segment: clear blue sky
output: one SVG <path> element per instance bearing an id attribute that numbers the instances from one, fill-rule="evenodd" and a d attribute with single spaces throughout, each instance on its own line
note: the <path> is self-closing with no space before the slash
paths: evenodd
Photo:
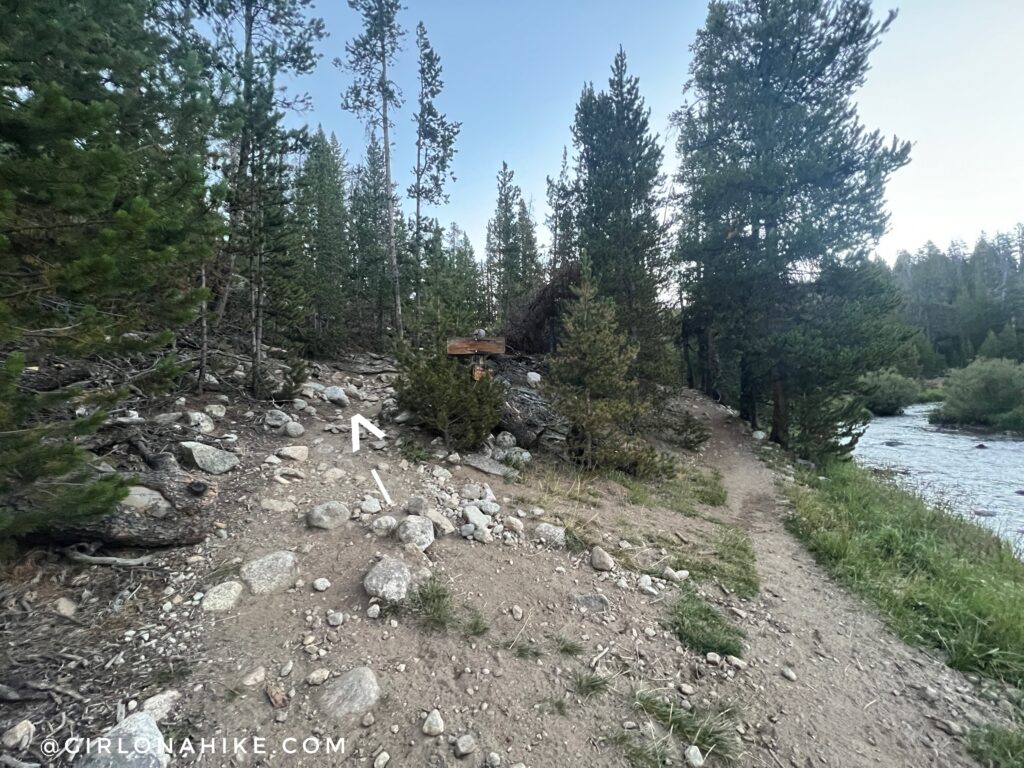
<path id="1" fill-rule="evenodd" d="M 463 124 L 454 165 L 457 181 L 449 185 L 450 204 L 433 212 L 445 224 L 454 221 L 467 230 L 481 257 L 486 223 L 494 207 L 495 175 L 503 160 L 508 162 L 539 224 L 545 216 L 545 176 L 557 174 L 563 145 L 569 145 L 573 111 L 584 82 L 604 85 L 614 53 L 622 44 L 651 112 L 651 125 L 666 144 L 666 173 L 676 166 L 668 115 L 681 104 L 694 32 L 702 25 L 707 5 L 696 0 L 408 0 L 400 19 L 407 32 L 396 78 L 405 92 L 406 104 L 396 117 L 394 169 L 401 191 L 408 186 L 412 161 L 416 22 L 422 20 L 443 63 L 446 88 L 440 100 L 441 109 Z M 915 142 L 910 165 L 898 172 L 888 191 L 893 226 L 878 248 L 881 255 L 891 261 L 899 249 L 914 249 L 930 238 L 944 246 L 952 237 L 972 241 L 981 230 L 1007 229 L 1024 218 L 1024 103 L 1019 96 L 1024 69 L 1024 3 L 1017 0 L 904 0 L 896 23 L 873 58 L 873 67 L 859 100 L 865 125 Z M 336 133 L 352 163 L 360 159 L 366 135 L 360 123 L 339 109 L 339 95 L 351 78 L 331 63 L 358 29 L 358 17 L 342 0 L 320 0 L 316 12 L 324 18 L 331 36 L 320 45 L 324 56 L 316 72 L 297 85 L 311 94 L 314 107 L 298 119 Z M 890 5 L 878 5 L 880 16 Z"/>

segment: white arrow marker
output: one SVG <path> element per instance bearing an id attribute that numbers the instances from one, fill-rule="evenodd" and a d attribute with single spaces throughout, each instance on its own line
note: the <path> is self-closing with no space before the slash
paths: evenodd
<path id="1" fill-rule="evenodd" d="M 362 415 L 357 414 L 351 417 L 352 451 L 357 453 L 360 449 L 360 427 L 364 428 L 380 439 L 385 439 L 385 432 L 376 426 Z"/>
<path id="2" fill-rule="evenodd" d="M 372 469 L 371 473 L 375 480 L 382 494 L 387 505 L 390 506 L 394 504 L 391 498 L 383 484 L 381 479 L 376 469 Z"/>

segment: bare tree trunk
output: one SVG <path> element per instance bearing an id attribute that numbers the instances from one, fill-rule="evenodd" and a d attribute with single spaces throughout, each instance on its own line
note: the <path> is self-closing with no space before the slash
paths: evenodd
<path id="1" fill-rule="evenodd" d="M 197 377 L 197 390 L 198 394 L 202 394 L 204 390 L 205 378 L 207 373 L 208 357 L 208 307 L 205 298 L 200 309 L 200 334 L 201 332 L 199 363 Z M 204 292 L 207 286 L 206 273 L 206 265 L 201 266 L 201 287 Z"/>
<path id="2" fill-rule="evenodd" d="M 789 424 L 788 403 L 786 396 L 783 379 L 777 370 L 773 374 L 772 386 L 773 390 L 773 415 L 770 439 L 783 447 L 788 447 L 789 437 Z"/>
<path id="3" fill-rule="evenodd" d="M 393 292 L 395 324 L 399 341 L 404 337 L 404 329 L 402 315 L 400 278 L 398 268 L 395 227 L 395 213 L 394 198 L 392 187 L 390 138 L 389 133 L 388 101 L 385 84 L 387 80 L 387 53 L 382 49 L 382 74 L 381 78 L 382 126 L 384 159 L 388 217 L 388 253 Z"/>

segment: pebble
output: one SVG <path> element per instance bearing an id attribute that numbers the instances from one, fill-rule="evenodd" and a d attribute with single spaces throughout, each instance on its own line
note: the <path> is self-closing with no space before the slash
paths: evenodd
<path id="1" fill-rule="evenodd" d="M 330 670 L 324 668 L 320 668 L 313 671 L 307 676 L 305 682 L 311 686 L 320 686 L 330 678 Z"/>
<path id="2" fill-rule="evenodd" d="M 266 669 L 262 666 L 258 666 L 242 678 L 243 685 L 250 686 L 258 685 L 264 681 L 266 674 Z"/>
<path id="3" fill-rule="evenodd" d="M 4 732 L 0 738 L 0 743 L 4 748 L 14 751 L 21 751 L 27 748 L 31 743 L 35 735 L 36 729 L 33 723 L 28 720 L 22 720 Z"/>
<path id="4" fill-rule="evenodd" d="M 687 764 L 693 768 L 702 768 L 706 762 L 699 748 L 695 745 L 691 745 L 686 750 L 684 754 Z"/>
<path id="5" fill-rule="evenodd" d="M 319 592 L 323 592 L 330 588 L 331 582 L 326 578 L 317 578 L 312 582 L 312 586 L 315 591 Z"/>
<path id="6" fill-rule="evenodd" d="M 720 655 L 714 652 L 708 652 L 706 655 L 706 661 L 709 665 L 713 666 L 717 666 L 721 663 L 721 659 Z"/>
<path id="7" fill-rule="evenodd" d="M 793 669 L 787 666 L 782 668 L 781 675 L 789 681 L 794 682 L 797 680 L 797 676 Z"/>
<path id="8" fill-rule="evenodd" d="M 511 610 L 514 620 L 518 621 L 522 621 L 524 614 L 523 609 L 518 605 L 513 605 Z"/>
<path id="9" fill-rule="evenodd" d="M 380 615 L 381 609 L 379 604 L 374 603 L 368 607 L 367 612 L 367 617 L 373 619 L 377 619 Z"/>
<path id="10" fill-rule="evenodd" d="M 439 710 L 435 708 L 429 713 L 422 726 L 423 733 L 432 737 L 441 735 L 444 731 L 445 725 L 444 721 Z"/>
<path id="11" fill-rule="evenodd" d="M 388 764 L 390 760 L 390 756 L 388 752 L 382 751 L 375 760 L 373 764 L 374 768 L 383 768 Z"/>
<path id="12" fill-rule="evenodd" d="M 615 564 L 614 560 L 609 553 L 599 546 L 594 546 L 592 550 L 590 559 L 591 565 L 595 570 L 605 572 L 614 570 Z"/>
<path id="13" fill-rule="evenodd" d="M 467 756 L 475 752 L 477 747 L 475 739 L 471 734 L 464 734 L 456 739 L 454 748 L 455 756 L 460 757 Z"/>

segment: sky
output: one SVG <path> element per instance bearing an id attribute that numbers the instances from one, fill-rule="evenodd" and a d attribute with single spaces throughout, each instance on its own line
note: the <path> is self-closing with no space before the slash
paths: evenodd
<path id="1" fill-rule="evenodd" d="M 438 101 L 441 110 L 462 123 L 448 205 L 428 211 L 445 225 L 454 221 L 467 231 L 481 258 L 486 226 L 495 205 L 495 175 L 506 160 L 541 226 L 546 213 L 544 178 L 558 174 L 563 146 L 571 145 L 570 127 L 576 102 L 586 81 L 604 86 L 615 51 L 622 46 L 651 113 L 651 126 L 665 146 L 665 173 L 670 176 L 677 166 L 669 115 L 682 104 L 692 41 L 705 16 L 706 4 L 699 0 L 408 0 L 399 20 L 407 32 L 395 76 L 406 102 L 395 118 L 393 172 L 401 192 L 408 188 L 413 163 L 416 78 L 415 26 L 422 20 L 444 67 L 445 89 Z M 901 249 L 915 250 L 930 239 L 943 247 L 956 238 L 972 243 L 982 231 L 1008 230 L 1024 218 L 1024 101 L 1020 97 L 1024 72 L 1024 1 L 1014 0 L 902 0 L 897 20 L 872 57 L 872 69 L 857 99 L 865 126 L 912 141 L 911 163 L 896 173 L 886 191 L 891 228 L 879 244 L 878 254 L 891 262 Z M 289 119 L 336 133 L 351 163 L 359 162 L 367 135 L 360 121 L 340 109 L 340 93 L 350 82 L 349 74 L 332 63 L 358 29 L 358 17 L 342 0 L 318 0 L 316 12 L 324 18 L 330 36 L 319 45 L 323 56 L 316 71 L 289 87 L 310 93 L 313 109 Z M 892 3 L 877 4 L 877 15 L 884 15 Z M 539 239 L 546 243 L 547 231 L 539 225 Z"/>

